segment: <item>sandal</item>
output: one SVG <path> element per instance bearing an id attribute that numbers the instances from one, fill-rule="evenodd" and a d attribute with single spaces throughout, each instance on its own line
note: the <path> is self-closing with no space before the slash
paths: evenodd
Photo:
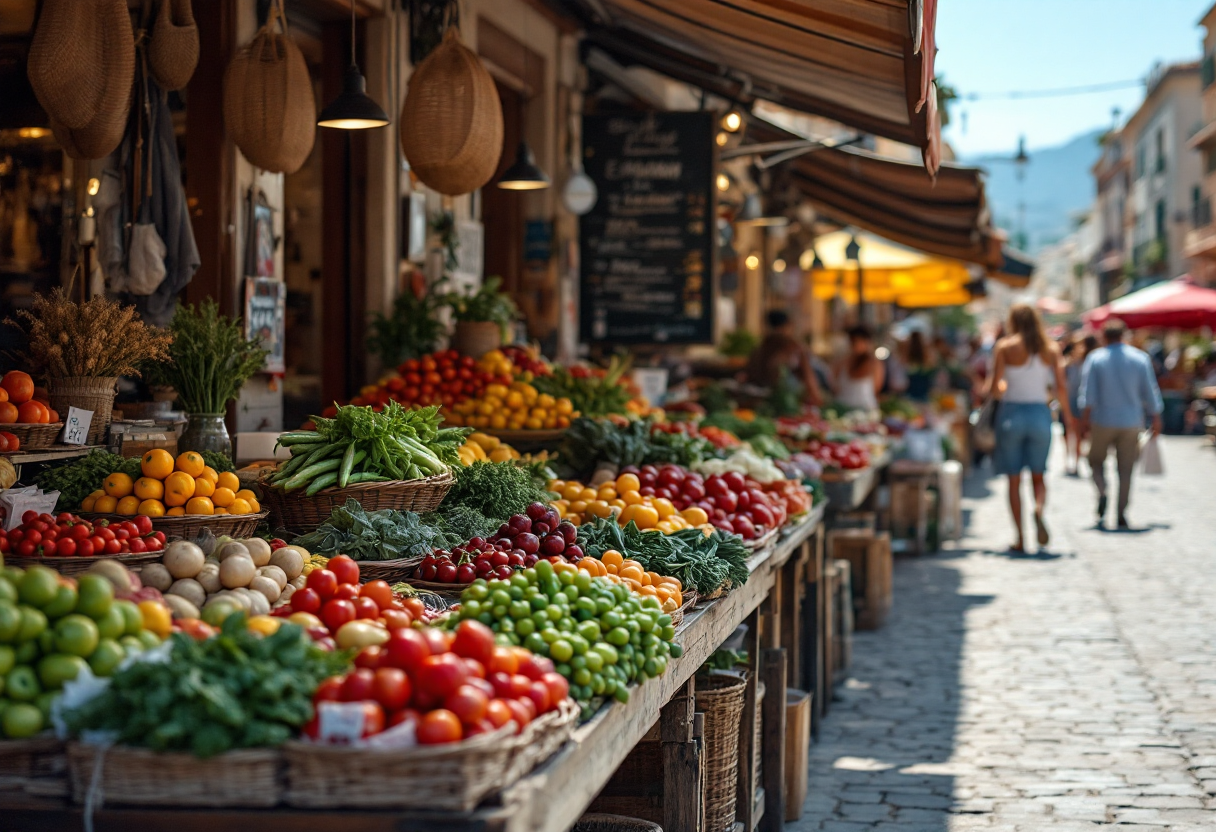
<path id="1" fill-rule="evenodd" d="M 1041 513 L 1035 512 L 1034 517 L 1037 533 L 1037 543 L 1042 547 L 1047 545 L 1050 540 L 1050 535 Z"/>

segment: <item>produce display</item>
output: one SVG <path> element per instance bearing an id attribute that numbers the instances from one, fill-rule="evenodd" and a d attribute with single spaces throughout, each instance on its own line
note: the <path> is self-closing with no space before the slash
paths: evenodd
<path id="1" fill-rule="evenodd" d="M 0 424 L 41 424 L 56 423 L 60 421 L 60 414 L 51 408 L 45 396 L 36 398 L 34 382 L 29 374 L 16 370 L 6 373 L 0 381 Z M 7 445 L 0 450 L 15 451 L 19 449 L 20 443 L 12 444 L 16 437 L 6 432 L 3 436 Z"/>
<path id="2" fill-rule="evenodd" d="M 65 721 L 74 734 L 87 730 L 113 731 L 119 744 L 163 751 L 187 751 L 204 759 L 233 749 L 274 747 L 297 735 L 314 716 L 312 699 L 321 681 L 345 669 L 349 660 L 345 654 L 327 651 L 312 643 L 301 627 L 285 622 L 266 635 L 249 629 L 245 616 L 239 613 L 225 618 L 218 636 L 197 640 L 184 633 L 173 633 L 167 661 L 136 661 L 111 676 L 110 684 L 97 696 L 65 714 Z"/>
<path id="3" fill-rule="evenodd" d="M 393 401 L 378 412 L 369 407 L 350 405 L 337 408 L 333 418 L 314 417 L 315 430 L 302 430 L 281 434 L 278 442 L 289 449 L 292 457 L 269 478 L 270 484 L 289 492 L 302 489 L 307 496 L 331 487 L 344 488 L 355 484 L 419 479 L 446 473 L 450 465 L 459 463 L 457 451 L 468 432 L 458 428 L 441 429 L 437 407 L 408 410 Z"/>
<path id="4" fill-rule="evenodd" d="M 364 648 L 355 658 L 355 670 L 322 681 L 314 698 L 317 715 L 305 728 L 305 734 L 320 741 L 367 738 L 388 729 L 411 733 L 420 745 L 448 744 L 497 730 L 514 721 L 517 732 L 542 714 L 558 709 L 568 698 L 569 686 L 566 678 L 556 673 L 552 662 L 525 649 L 497 646 L 493 630 L 478 621 L 464 620 L 451 632 L 435 629 L 394 628 L 383 645 Z M 361 718 L 356 738 L 342 712 L 338 703 L 357 703 Z"/>
<path id="5" fill-rule="evenodd" d="M 510 384 L 513 379 L 513 368 L 509 361 L 503 367 L 500 362 L 483 360 L 481 362 L 452 350 L 435 352 L 418 359 L 408 359 L 397 368 L 397 374 L 387 378 L 377 385 L 366 386 L 351 401 L 351 405 L 362 405 L 380 409 L 392 402 L 408 407 L 451 406 L 482 394 L 489 384 Z M 332 411 L 323 415 L 332 417 Z"/>
<path id="6" fill-rule="evenodd" d="M 21 524 L 8 531 L 0 531 L 0 552 L 23 558 L 50 557 L 86 557 L 131 554 L 160 551 L 165 546 L 165 533 L 153 530 L 150 518 L 143 516 L 131 521 L 112 522 L 102 518 L 93 523 L 66 512 L 54 516 L 29 510 L 23 514 Z"/>
<path id="7" fill-rule="evenodd" d="M 630 368 L 630 361 L 613 356 L 606 370 L 593 369 L 577 366 L 568 369 L 564 367 L 553 367 L 548 374 L 538 374 L 533 383 L 539 392 L 558 399 L 568 399 L 577 411 L 588 417 L 595 417 L 627 413 L 633 394 L 625 382 L 624 376 Z"/>
<path id="8" fill-rule="evenodd" d="M 450 424 L 467 426 L 479 429 L 508 430 L 542 430 L 565 429 L 578 414 L 569 398 L 540 393 L 532 383 L 516 380 L 506 384 L 497 383 L 488 385 L 480 396 L 464 400 L 447 410 L 446 417 Z"/>
<path id="9" fill-rule="evenodd" d="M 733 471 L 759 482 L 771 482 L 783 479 L 785 475 L 772 460 L 758 454 L 748 447 L 742 447 L 732 450 L 729 455 L 723 458 L 708 459 L 693 466 L 698 472 L 708 475 L 720 475 Z"/>
<path id="10" fill-rule="evenodd" d="M 183 452 L 176 459 L 164 449 L 151 449 L 139 461 L 139 476 L 134 478 L 125 463 L 116 471 L 105 476 L 101 486 L 81 500 L 81 510 L 102 514 L 139 515 L 153 518 L 192 515 L 242 515 L 260 512 L 260 504 L 252 491 L 241 487 L 239 479 L 231 472 L 220 473 L 206 464 L 202 455 L 196 452 Z M 96 457 L 96 467 L 107 464 L 108 460 Z"/>
<path id="11" fill-rule="evenodd" d="M 708 524 L 709 516 L 705 510 L 693 504 L 693 496 L 697 494 L 704 498 L 703 485 L 698 490 L 690 482 L 688 495 L 678 489 L 674 492 L 657 478 L 653 483 L 642 485 L 638 475 L 632 470 L 625 470 L 614 480 L 607 480 L 596 488 L 591 488 L 576 480 L 553 480 L 548 483 L 549 492 L 559 495 L 552 503 L 563 519 L 577 526 L 589 519 L 614 516 L 621 525 L 633 522 L 644 530 L 654 529 L 666 533 Z M 685 472 L 677 466 L 666 466 L 657 474 L 666 482 L 684 484 L 687 480 Z"/>
<path id="12" fill-rule="evenodd" d="M 479 461 L 500 462 L 508 462 L 520 459 L 521 455 L 512 447 L 498 438 L 475 430 L 467 438 L 465 444 L 458 449 L 458 453 L 461 463 L 467 466 Z"/>
<path id="13" fill-rule="evenodd" d="M 0 738 L 25 738 L 37 734 L 48 724 L 51 708 L 64 684 L 74 679 L 87 667 L 97 677 L 111 676 L 126 656 L 156 646 L 169 631 L 169 612 L 154 600 L 130 601 L 141 597 L 137 580 L 115 561 L 98 561 L 89 572 L 72 579 L 42 565 L 23 570 L 7 566 L 0 575 L 0 699 Z M 116 585 L 121 593 L 126 598 L 116 598 Z"/>
<path id="14" fill-rule="evenodd" d="M 619 552 L 610 549 L 602 553 L 601 557 L 585 556 L 578 561 L 577 567 L 595 577 L 603 577 L 614 583 L 623 583 L 638 594 L 658 597 L 663 612 L 672 613 L 683 604 L 683 587 L 679 578 L 646 570 L 640 562 L 626 558 Z"/>
<path id="15" fill-rule="evenodd" d="M 459 634 L 460 621 L 477 620 L 491 628 L 511 645 L 519 645 L 554 662 L 556 671 L 570 682 L 570 696 L 584 706 L 584 715 L 589 715 L 598 697 L 612 697 L 621 702 L 629 701 L 629 685 L 659 676 L 665 671 L 669 657 L 679 658 L 683 649 L 673 642 L 675 632 L 670 615 L 662 612 L 658 597 L 637 596 L 627 587 L 573 568 L 558 571 L 551 562 L 543 560 L 506 580 L 476 581 L 462 592 L 460 609 L 448 619 Z"/>
<path id="16" fill-rule="evenodd" d="M 583 554 L 577 543 L 577 529 L 568 522 L 562 522 L 555 510 L 539 502 L 528 505 L 526 513 L 512 515 L 490 538 L 475 537 L 449 551 L 439 548 L 422 560 L 415 576 L 424 581 L 455 584 L 470 584 L 479 578 L 509 579 L 515 570 L 533 567 L 541 559 L 571 563 L 578 563 Z"/>
<path id="17" fill-rule="evenodd" d="M 470 466 L 458 468 L 454 471 L 455 481 L 441 505 L 441 510 L 456 507 L 472 509 L 497 524 L 504 522 L 514 514 L 535 502 L 546 503 L 549 499 L 548 492 L 536 482 L 528 469 L 511 463 L 477 462 Z"/>
<path id="18" fill-rule="evenodd" d="M 811 440 L 806 445 L 805 452 L 815 458 L 827 469 L 858 470 L 869 466 L 871 461 L 870 445 L 860 439 L 854 439 L 846 442 Z"/>
<path id="19" fill-rule="evenodd" d="M 348 498 L 345 505 L 333 509 L 328 520 L 311 533 L 296 538 L 294 544 L 308 551 L 327 555 L 344 554 L 358 561 L 393 560 L 412 557 L 421 557 L 449 542 L 442 528 L 427 523 L 417 514 L 386 509 L 368 512 L 353 498 Z"/>
<path id="20" fill-rule="evenodd" d="M 581 418 L 574 421 L 564 437 L 559 457 L 565 466 L 575 473 L 584 473 L 594 470 L 599 463 L 607 462 L 618 466 L 672 463 L 687 467 L 716 455 L 716 448 L 708 439 L 691 435 L 685 431 L 668 432 L 667 428 L 656 428 L 661 423 L 650 420 L 598 419 Z"/>

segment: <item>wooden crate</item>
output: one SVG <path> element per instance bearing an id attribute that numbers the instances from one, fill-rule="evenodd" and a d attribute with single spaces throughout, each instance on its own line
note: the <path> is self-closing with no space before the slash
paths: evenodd
<path id="1" fill-rule="evenodd" d="M 793 688 L 786 688 L 786 723 L 784 785 L 785 795 L 785 822 L 801 819 L 803 805 L 807 796 L 811 715 L 811 693 Z"/>
<path id="2" fill-rule="evenodd" d="M 893 597 L 892 582 L 892 571 L 893 567 L 890 538 L 886 532 L 872 533 L 861 530 L 833 530 L 827 535 L 828 557 L 846 561 L 850 564 L 852 583 L 852 596 L 857 628 L 870 630 L 881 628 L 891 607 Z"/>
<path id="3" fill-rule="evenodd" d="M 829 676 L 829 688 L 844 682 L 851 662 L 852 634 L 854 627 L 851 570 L 850 561 L 842 559 L 830 559 L 826 566 L 829 630 L 826 648 L 831 654 L 824 659 Z"/>
<path id="4" fill-rule="evenodd" d="M 928 506 L 927 481 L 922 479 L 894 481 L 890 486 L 889 528 L 892 538 L 909 538 L 921 534 L 928 524 Z"/>

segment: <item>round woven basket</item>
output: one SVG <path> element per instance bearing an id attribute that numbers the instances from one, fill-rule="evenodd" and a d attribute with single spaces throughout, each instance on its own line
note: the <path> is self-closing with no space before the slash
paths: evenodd
<path id="1" fill-rule="evenodd" d="M 99 75 L 103 84 L 99 106 L 93 117 L 81 127 L 71 127 L 52 116 L 51 129 L 66 153 L 73 159 L 90 160 L 105 158 L 121 143 L 127 125 L 133 91 L 135 63 L 134 35 L 126 5 L 122 0 L 103 0 L 95 5 L 91 23 L 95 30 L 91 37 L 100 38 L 103 60 L 87 69 Z"/>
<path id="2" fill-rule="evenodd" d="M 19 557 L 5 556 L 5 565 L 26 569 L 35 565 L 42 565 L 54 569 L 63 575 L 76 575 L 84 573 L 98 560 L 103 558 L 116 561 L 129 568 L 140 567 L 160 560 L 164 551 L 131 554 L 88 557 Z"/>
<path id="3" fill-rule="evenodd" d="M 583 815 L 575 825 L 571 832 L 663 832 L 662 827 L 655 823 L 641 819 L 614 814 L 598 813 L 588 813 Z"/>
<path id="4" fill-rule="evenodd" d="M 486 353 L 501 347 L 503 340 L 501 327 L 493 322 L 467 321 L 458 321 L 455 325 L 452 338 L 451 347 L 456 350 L 462 355 L 478 359 Z"/>
<path id="5" fill-rule="evenodd" d="M 740 722 L 745 700 L 746 681 L 740 674 L 712 673 L 707 683 L 697 678 L 695 694 L 696 709 L 705 715 L 704 737 L 705 751 L 703 766 L 705 776 L 704 795 L 705 828 L 707 832 L 726 832 L 732 828 L 735 820 L 740 730 Z"/>
<path id="6" fill-rule="evenodd" d="M 263 511 L 258 513 L 237 515 L 196 515 L 168 516 L 151 518 L 153 529 L 164 533 L 167 538 L 177 538 L 194 539 L 200 536 L 204 529 L 210 529 L 215 536 L 225 535 L 236 538 L 249 537 L 255 533 L 260 522 L 268 516 L 269 512 Z M 81 517 L 88 520 L 106 519 L 113 521 L 130 520 L 129 516 L 109 514 L 81 513 Z M 164 553 L 156 552 L 158 556 Z"/>
<path id="7" fill-rule="evenodd" d="M 91 411 L 93 415 L 86 444 L 101 444 L 105 439 L 112 417 L 112 410 L 116 392 L 117 377 L 66 377 L 47 380 L 50 405 L 65 420 L 70 406 L 82 410 Z"/>
<path id="8" fill-rule="evenodd" d="M 304 164 L 314 145 L 317 112 L 311 79 L 302 52 L 287 33 L 287 20 L 280 0 L 276 0 L 264 25 L 258 32 L 249 46 L 234 56 L 225 72 L 223 88 L 223 113 L 229 134 L 248 161 L 257 167 L 271 172 L 294 173 Z M 275 32 L 276 19 L 281 23 L 282 33 Z"/>
<path id="9" fill-rule="evenodd" d="M 421 556 L 382 561 L 375 561 L 359 560 L 360 579 L 365 583 L 374 580 L 384 580 L 391 584 L 405 581 L 411 577 L 423 559 Z"/>
<path id="10" fill-rule="evenodd" d="M 413 171 L 424 184 L 444 194 L 457 195 L 471 192 L 485 185 L 495 173 L 502 152 L 503 124 L 501 105 L 494 81 L 476 54 L 461 44 L 457 27 L 451 26 L 446 31 L 442 43 L 417 66 L 410 78 L 408 92 L 399 121 L 401 145 Z"/>
<path id="11" fill-rule="evenodd" d="M 19 439 L 20 445 L 17 453 L 48 448 L 54 445 L 57 437 L 64 427 L 63 421 L 49 424 L 0 424 L 0 431 L 11 433 Z"/>
<path id="12" fill-rule="evenodd" d="M 425 513 L 436 509 L 452 486 L 454 478 L 449 471 L 429 478 L 414 480 L 359 484 L 342 489 L 332 488 L 325 489 L 310 497 L 299 491 L 287 492 L 263 483 L 261 489 L 263 496 L 262 504 L 270 511 L 270 528 L 298 535 L 310 532 L 329 519 L 334 508 L 344 506 L 347 500 L 352 498 L 358 501 L 366 511 L 385 509 Z"/>
<path id="13" fill-rule="evenodd" d="M 103 49 L 103 35 L 97 24 L 99 4 L 82 2 L 78 0 L 44 0 L 30 47 L 27 66 L 28 77 L 38 100 L 51 119 L 68 128 L 82 128 L 91 122 L 101 109 L 107 74 L 102 69 L 107 59 Z"/>
<path id="14" fill-rule="evenodd" d="M 193 74 L 199 58 L 199 35 L 192 13 L 191 0 L 162 0 L 154 25 L 147 52 L 149 70 L 160 86 L 166 90 L 177 90 L 186 86 Z"/>

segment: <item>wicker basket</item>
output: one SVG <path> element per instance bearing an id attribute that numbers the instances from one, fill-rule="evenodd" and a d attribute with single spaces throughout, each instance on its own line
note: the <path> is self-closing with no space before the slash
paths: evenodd
<path id="1" fill-rule="evenodd" d="M 449 601 L 458 600 L 468 584 L 432 582 L 412 577 L 405 580 L 407 584 L 422 592 L 431 593 Z"/>
<path id="2" fill-rule="evenodd" d="M 194 73 L 199 57 L 200 48 L 198 31 L 192 13 L 191 0 L 162 0 L 155 21 L 147 52 L 149 70 L 159 85 L 166 90 L 177 90 L 185 87 Z"/>
<path id="3" fill-rule="evenodd" d="M 510 430 L 482 429 L 483 432 L 493 436 L 508 444 L 515 445 L 558 445 L 565 436 L 566 429 L 518 430 Z"/>
<path id="4" fill-rule="evenodd" d="M 105 749 L 73 742 L 66 749 L 73 799 L 80 804 L 86 802 L 91 788 L 96 788 L 96 803 L 185 807 L 270 807 L 280 802 L 282 790 L 282 754 L 276 749 L 247 749 L 231 751 L 205 760 L 183 752 L 160 753 L 145 749 L 120 746 Z"/>
<path id="5" fill-rule="evenodd" d="M 266 23 L 257 33 L 249 46 L 233 57 L 225 72 L 223 87 L 223 110 L 225 125 L 234 142 L 249 162 L 255 166 L 271 172 L 295 173 L 306 161 L 314 145 L 317 113 L 311 78 L 303 54 L 287 33 L 287 22 L 281 0 L 276 0 L 271 6 Z M 275 31 L 276 20 L 282 25 L 282 34 Z"/>
<path id="6" fill-rule="evenodd" d="M 0 424 L 0 430 L 13 434 L 21 441 L 17 453 L 33 450 L 44 449 L 51 447 L 55 444 L 58 436 L 64 427 L 63 421 L 49 424 Z"/>
<path id="7" fill-rule="evenodd" d="M 41 105 L 52 119 L 67 127 L 82 128 L 92 121 L 102 107 L 106 73 L 102 69 L 107 59 L 103 49 L 103 37 L 97 27 L 96 3 L 83 3 L 78 0 L 44 0 L 30 46 L 27 67 L 30 83 Z"/>
<path id="8" fill-rule="evenodd" d="M 238 515 L 198 515 L 168 516 L 151 518 L 154 531 L 162 531 L 169 538 L 196 539 L 204 529 L 209 528 L 215 536 L 225 535 L 236 538 L 249 537 L 255 533 L 260 523 L 269 516 L 269 512 L 265 510 L 257 513 Z M 106 514 L 84 513 L 81 517 L 89 520 L 106 519 L 112 521 L 130 520 L 129 516 Z"/>
<path id="9" fill-rule="evenodd" d="M 468 811 L 501 785 L 506 766 L 511 756 L 514 725 L 510 724 L 497 731 L 452 744 L 399 749 L 329 746 L 289 741 L 284 747 L 287 770 L 286 802 L 294 806 L 316 808 L 348 807 L 361 809 L 388 808 Z"/>
<path id="10" fill-rule="evenodd" d="M 357 561 L 360 572 L 360 578 L 364 583 L 374 580 L 384 580 L 391 584 L 405 581 L 411 577 L 423 559 L 422 557 L 413 557 L 382 561 Z"/>
<path id="11" fill-rule="evenodd" d="M 460 43 L 458 27 L 449 26 L 442 42 L 413 71 L 399 122 L 401 145 L 413 171 L 423 183 L 443 194 L 458 195 L 472 192 L 488 183 L 498 166 L 503 146 L 503 120 L 501 104 L 495 83 L 477 55 Z"/>
<path id="12" fill-rule="evenodd" d="M 24 787 L 27 781 L 35 779 L 62 778 L 66 775 L 66 761 L 63 742 L 48 732 L 28 739 L 12 740 L 0 740 L 0 782 Z"/>
<path id="13" fill-rule="evenodd" d="M 683 622 L 685 615 L 698 601 L 699 597 L 696 591 L 692 589 L 688 589 L 681 592 L 682 600 L 682 604 L 675 610 L 671 613 L 672 623 L 672 627 L 679 627 Z"/>
<path id="14" fill-rule="evenodd" d="M 450 472 L 423 479 L 361 484 L 342 489 L 336 488 L 325 489 L 310 497 L 300 491 L 288 493 L 278 488 L 262 483 L 263 505 L 270 511 L 272 528 L 281 528 L 293 534 L 302 534 L 310 532 L 329 519 L 334 508 L 344 506 L 347 500 L 352 498 L 358 501 L 366 511 L 385 509 L 423 513 L 436 510 L 455 480 Z"/>
<path id="15" fill-rule="evenodd" d="M 753 766 L 755 773 L 755 784 L 763 783 L 762 772 L 763 703 L 766 693 L 766 687 L 763 681 L 757 680 L 753 743 Z"/>
<path id="16" fill-rule="evenodd" d="M 728 832 L 734 825 L 737 793 L 740 722 L 745 700 L 746 680 L 740 674 L 712 673 L 707 684 L 698 679 L 695 693 L 696 709 L 705 715 L 704 737 L 705 753 L 703 764 L 705 793 L 704 791 L 705 832 Z"/>
<path id="17" fill-rule="evenodd" d="M 559 750 L 571 738 L 581 710 L 573 700 L 567 699 L 557 710 L 544 714 L 529 724 L 511 741 L 512 752 L 500 787 L 505 788 L 529 773 Z"/>
<path id="18" fill-rule="evenodd" d="M 49 398 L 52 408 L 58 412 L 61 418 L 66 419 L 69 407 L 75 407 L 81 410 L 91 411 L 93 415 L 87 439 L 87 445 L 103 444 L 111 421 L 113 405 L 116 394 L 117 378 L 111 377 L 96 378 L 80 377 L 49 379 L 48 386 Z"/>
<path id="19" fill-rule="evenodd" d="M 6 565 L 18 567 L 24 569 L 34 565 L 42 565 L 54 569 L 63 575 L 77 575 L 85 572 L 98 560 L 104 559 L 115 560 L 129 568 L 136 568 L 160 560 L 163 551 L 114 555 L 99 555 L 95 557 L 31 557 L 25 558 L 6 555 L 4 559 Z"/>
<path id="20" fill-rule="evenodd" d="M 455 325 L 450 346 L 462 355 L 478 359 L 483 355 L 502 346 L 503 340 L 502 328 L 496 323 L 488 321 L 458 321 Z"/>
<path id="21" fill-rule="evenodd" d="M 663 828 L 658 824 L 642 819 L 613 814 L 599 813 L 589 813 L 582 815 L 570 832 L 663 832 Z"/>

